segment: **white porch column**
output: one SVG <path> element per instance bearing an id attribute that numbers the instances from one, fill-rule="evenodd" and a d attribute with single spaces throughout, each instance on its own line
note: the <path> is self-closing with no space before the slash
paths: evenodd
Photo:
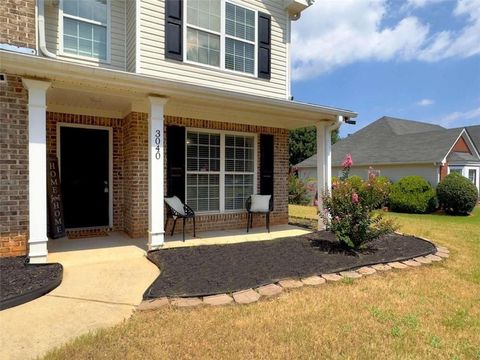
<path id="1" fill-rule="evenodd" d="M 28 116 L 29 146 L 28 150 L 29 160 L 29 240 L 29 253 L 30 263 L 45 263 L 47 260 L 47 192 L 46 177 L 47 179 L 46 140 L 46 92 L 51 83 L 46 81 L 42 81 L 27 79 L 22 79 L 23 84 L 28 91 Z"/>
<path id="2" fill-rule="evenodd" d="M 327 180 L 327 173 L 326 154 L 327 156 L 326 147 L 326 135 L 327 131 L 326 131 L 328 123 L 324 122 L 320 122 L 316 124 L 317 162 L 317 183 L 318 205 L 318 212 L 323 213 L 322 195 L 326 188 Z M 325 229 L 325 225 L 320 215 L 318 221 L 318 230 L 322 230 Z"/>
<path id="3" fill-rule="evenodd" d="M 149 155 L 148 159 L 149 169 L 149 179 L 148 183 L 149 199 L 149 205 L 148 246 L 149 250 L 158 248 L 162 246 L 164 242 L 164 107 L 167 101 L 167 98 L 149 96 L 149 114 L 148 125 L 149 147 Z"/>

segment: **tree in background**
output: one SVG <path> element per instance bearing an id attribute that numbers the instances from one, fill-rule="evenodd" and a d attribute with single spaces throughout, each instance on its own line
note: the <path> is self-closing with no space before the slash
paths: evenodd
<path id="1" fill-rule="evenodd" d="M 290 131 L 289 136 L 289 158 L 290 166 L 295 165 L 316 153 L 316 127 L 308 127 L 306 128 L 302 128 Z M 333 144 L 340 140 L 338 129 L 332 132 L 332 144 Z"/>

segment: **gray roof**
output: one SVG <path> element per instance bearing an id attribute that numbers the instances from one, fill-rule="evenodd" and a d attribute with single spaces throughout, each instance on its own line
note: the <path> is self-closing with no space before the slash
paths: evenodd
<path id="1" fill-rule="evenodd" d="M 477 125 L 473 126 L 465 127 L 469 135 L 474 143 L 476 147 L 478 152 L 480 153 L 480 125 Z"/>
<path id="2" fill-rule="evenodd" d="M 468 153 L 458 152 L 452 152 L 448 157 L 448 162 L 460 162 L 464 163 L 475 162 L 479 162 L 478 158 L 474 155 Z"/>
<path id="3" fill-rule="evenodd" d="M 446 129 L 441 126 L 408 120 L 389 117 L 383 117 L 350 136 L 341 140 L 332 146 L 332 166 L 339 166 L 347 153 L 352 154 L 354 165 L 425 163 L 441 162 L 448 153 L 463 130 L 463 128 L 451 129 Z M 316 167 L 316 154 L 297 165 L 299 167 Z"/>

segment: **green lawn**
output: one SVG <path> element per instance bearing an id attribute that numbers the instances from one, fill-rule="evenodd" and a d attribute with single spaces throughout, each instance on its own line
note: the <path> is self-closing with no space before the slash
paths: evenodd
<path id="1" fill-rule="evenodd" d="M 471 217 L 453 217 L 438 215 L 412 215 L 387 213 L 399 221 L 400 231 L 429 238 L 451 250 L 451 257 L 445 261 L 412 269 L 386 272 L 354 281 L 323 285 L 318 288 L 302 288 L 287 292 L 278 297 L 247 306 L 230 306 L 218 308 L 205 307 L 189 309 L 165 308 L 154 312 L 134 314 L 130 320 L 113 328 L 83 336 L 63 347 L 48 354 L 46 359 L 115 359 L 119 358 L 140 359 L 146 358 L 185 359 L 372 359 L 480 359 L 480 210 L 478 207 Z M 296 209 L 308 214 L 311 209 Z"/>

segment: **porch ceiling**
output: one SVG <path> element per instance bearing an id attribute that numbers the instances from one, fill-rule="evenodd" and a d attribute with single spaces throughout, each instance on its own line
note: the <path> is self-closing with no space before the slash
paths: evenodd
<path id="1" fill-rule="evenodd" d="M 354 118 L 357 114 L 352 111 L 302 103 L 280 99 L 255 96 L 171 81 L 155 77 L 75 64 L 63 61 L 0 51 L 2 71 L 18 74 L 22 76 L 47 79 L 52 82 L 52 86 L 48 91 L 47 103 L 50 110 L 122 118 L 131 111 L 148 112 L 147 96 L 152 95 L 164 96 L 169 99 L 166 105 L 166 115 L 187 117 L 218 121 L 277 127 L 291 129 L 313 125 L 321 121 L 333 121 L 338 116 Z"/>

